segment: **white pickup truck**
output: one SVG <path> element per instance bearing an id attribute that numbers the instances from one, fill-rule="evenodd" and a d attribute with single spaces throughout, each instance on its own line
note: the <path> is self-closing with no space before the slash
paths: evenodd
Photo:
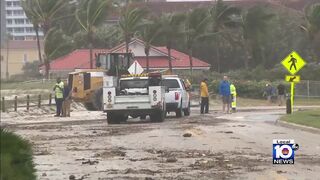
<path id="1" fill-rule="evenodd" d="M 182 117 L 182 115 L 189 116 L 190 114 L 190 97 L 184 82 L 182 79 L 175 75 L 167 75 L 169 76 L 164 75 L 162 78 L 162 85 L 166 87 L 165 102 L 166 100 L 166 111 L 169 112 L 174 112 L 176 113 L 176 117 Z"/>
<path id="2" fill-rule="evenodd" d="M 103 105 L 104 110 L 107 114 L 107 119 L 109 124 L 119 123 L 128 119 L 128 116 L 135 118 L 140 116 L 143 120 L 149 114 L 151 121 L 156 122 L 160 122 L 164 121 L 166 114 L 165 91 L 165 87 L 161 85 L 161 75 L 158 77 L 128 77 L 120 78 L 119 83 L 112 77 L 106 77 L 104 81 L 103 94 Z"/>

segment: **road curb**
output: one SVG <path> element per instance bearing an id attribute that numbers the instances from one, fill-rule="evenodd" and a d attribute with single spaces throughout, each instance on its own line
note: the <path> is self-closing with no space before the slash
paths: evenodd
<path id="1" fill-rule="evenodd" d="M 290 128 L 297 129 L 310 132 L 313 133 L 320 134 L 320 129 L 307 126 L 297 124 L 293 123 L 291 123 L 280 120 L 280 117 L 276 122 L 276 124 L 281 126 Z"/>

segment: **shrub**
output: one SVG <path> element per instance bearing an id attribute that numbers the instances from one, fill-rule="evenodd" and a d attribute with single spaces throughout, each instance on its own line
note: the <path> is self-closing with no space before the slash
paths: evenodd
<path id="1" fill-rule="evenodd" d="M 17 180 L 21 179 L 28 180 L 32 180 L 36 179 L 34 166 L 32 156 L 32 151 L 31 146 L 27 141 L 16 135 L 1 128 L 1 175 L 0 180 L 12 180 L 16 179 Z"/>

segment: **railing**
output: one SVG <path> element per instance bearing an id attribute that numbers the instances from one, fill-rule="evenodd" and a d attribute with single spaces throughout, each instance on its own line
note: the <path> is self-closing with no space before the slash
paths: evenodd
<path id="1" fill-rule="evenodd" d="M 45 96 L 40 94 L 38 95 L 32 95 L 34 96 L 27 95 L 26 97 L 20 98 L 17 96 L 14 97 L 14 99 L 7 99 L 4 97 L 1 98 L 1 111 L 4 112 L 9 111 L 9 109 L 13 109 L 14 112 L 18 112 L 18 108 L 26 108 L 27 111 L 29 111 L 31 107 L 35 107 L 40 108 L 43 106 L 49 106 L 53 105 L 52 102 L 52 94 L 50 93 Z"/>
<path id="2" fill-rule="evenodd" d="M 295 97 L 312 98 L 320 98 L 320 81 L 315 81 L 305 80 L 295 84 Z"/>

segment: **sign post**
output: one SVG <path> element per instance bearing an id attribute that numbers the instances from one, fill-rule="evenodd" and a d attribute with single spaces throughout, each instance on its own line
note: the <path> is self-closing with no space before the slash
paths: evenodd
<path id="1" fill-rule="evenodd" d="M 291 83 L 290 103 L 291 113 L 293 112 L 294 98 L 294 89 L 295 83 L 301 82 L 300 81 L 300 76 L 295 75 L 298 71 L 304 67 L 306 63 L 297 52 L 293 51 L 287 57 L 283 59 L 281 63 L 288 72 L 290 72 L 291 75 L 287 75 L 285 79 L 286 81 Z"/>

